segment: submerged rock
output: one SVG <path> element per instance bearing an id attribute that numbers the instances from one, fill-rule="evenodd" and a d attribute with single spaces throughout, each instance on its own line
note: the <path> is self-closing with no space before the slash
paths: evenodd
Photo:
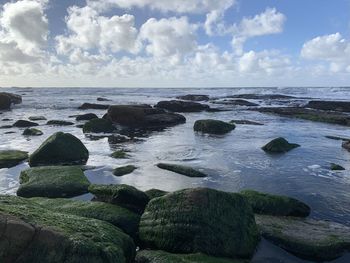
<path id="1" fill-rule="evenodd" d="M 3 151 L 0 151 L 0 169 L 5 168 L 10 168 L 15 166 L 19 164 L 25 160 L 28 159 L 28 153 L 23 151 L 13 150 L 7 150 Z"/>
<path id="2" fill-rule="evenodd" d="M 31 154 L 29 160 L 29 164 L 32 168 L 34 166 L 47 165 L 85 165 L 89 157 L 89 153 L 84 145 L 79 139 L 72 135 L 68 133 L 58 132 L 49 137 L 35 152 Z"/>
<path id="3" fill-rule="evenodd" d="M 190 177 L 207 177 L 207 175 L 199 171 L 194 169 L 191 167 L 180 165 L 163 163 L 159 163 L 158 165 L 157 163 L 157 167 L 163 169 L 174 172 L 180 174 Z"/>
<path id="4" fill-rule="evenodd" d="M 115 128 L 114 127 L 111 121 L 105 119 L 101 119 L 97 118 L 98 119 L 93 119 L 87 122 L 83 127 L 83 132 L 86 133 L 109 133 L 113 132 Z"/>
<path id="5" fill-rule="evenodd" d="M 60 126 L 70 126 L 75 124 L 72 122 L 61 120 L 51 120 L 47 122 L 47 125 Z"/>
<path id="6" fill-rule="evenodd" d="M 164 190 L 155 189 L 152 189 L 145 191 L 145 193 L 149 198 L 150 200 L 155 198 L 163 196 L 169 193 L 170 192 L 162 191 Z"/>
<path id="7" fill-rule="evenodd" d="M 99 98 L 98 96 L 97 101 L 111 101 L 111 100 L 106 98 L 100 97 Z"/>
<path id="8" fill-rule="evenodd" d="M 137 213 L 142 214 L 146 205 L 149 201 L 148 196 L 143 192 L 139 190 L 134 187 L 127 185 L 122 184 L 118 185 L 89 185 L 89 192 L 95 195 L 96 199 L 95 200 L 99 201 L 118 205 L 126 208 Z"/>
<path id="9" fill-rule="evenodd" d="M 30 200 L 18 197 L 10 196 L 0 196 L 0 229 L 2 229 L 2 246 L 0 256 L 0 262 L 55 262 L 76 263 L 80 262 L 93 263 L 130 263 L 134 262 L 135 250 L 135 245 L 131 238 L 116 227 L 108 223 L 99 220 L 61 213 L 54 212 L 43 207 Z"/>
<path id="10" fill-rule="evenodd" d="M 187 95 L 185 95 L 176 97 L 176 98 L 181 100 L 196 101 L 207 101 L 209 100 L 209 96 L 207 95 L 190 94 L 189 94 Z"/>
<path id="11" fill-rule="evenodd" d="M 89 114 L 85 114 L 76 116 L 76 120 L 79 121 L 85 121 L 83 120 L 88 121 L 94 119 L 98 119 L 98 116 L 96 114 L 92 113 L 87 113 Z"/>
<path id="12" fill-rule="evenodd" d="M 201 132 L 211 134 L 217 134 L 219 135 L 228 133 L 235 129 L 235 125 L 225 122 L 217 120 L 209 119 L 205 119 L 207 120 L 197 120 L 194 125 L 194 131 L 199 132 Z"/>
<path id="13" fill-rule="evenodd" d="M 310 219 L 304 219 L 289 217 L 280 217 L 261 215 L 256 215 L 256 221 L 263 236 L 278 246 L 300 257 L 307 259 L 319 261 L 328 261 L 336 258 L 342 255 L 346 251 L 350 251 L 350 227 L 345 226 L 340 224 L 328 221 L 318 221 Z"/>
<path id="14" fill-rule="evenodd" d="M 263 126 L 264 124 L 258 122 L 247 120 L 231 120 L 230 123 L 235 124 L 250 125 L 254 125 Z"/>
<path id="15" fill-rule="evenodd" d="M 274 195 L 259 192 L 251 190 L 246 190 L 239 193 L 244 196 L 248 201 L 251 206 L 252 206 L 254 213 L 259 214 L 282 216 L 307 217 L 310 214 L 311 210 L 309 206 L 302 202 L 296 199 L 284 196 Z"/>
<path id="16" fill-rule="evenodd" d="M 39 126 L 39 124 L 34 122 L 23 120 L 20 120 L 16 121 L 13 125 L 13 127 L 24 128 L 30 127 Z"/>
<path id="17" fill-rule="evenodd" d="M 43 135 L 43 132 L 41 130 L 33 128 L 28 128 L 24 130 L 22 135 L 27 136 L 39 136 Z"/>
<path id="18" fill-rule="evenodd" d="M 311 108 L 321 110 L 337 111 L 344 112 L 350 112 L 350 102 L 348 101 L 311 101 L 304 107 L 309 108 Z"/>
<path id="19" fill-rule="evenodd" d="M 350 141 L 345 141 L 342 143 L 342 147 L 350 152 Z"/>
<path id="20" fill-rule="evenodd" d="M 245 198 L 238 194 L 232 194 L 206 188 L 198 188 L 196 189 L 188 189 L 174 192 L 158 198 L 152 199 L 147 206 L 145 211 L 141 218 L 139 230 L 139 234 L 143 247 L 159 249 L 174 253 L 194 253 L 201 252 L 215 256 L 250 258 L 254 252 L 259 239 L 259 235 L 252 210 Z"/>
<path id="21" fill-rule="evenodd" d="M 216 101 L 213 103 L 218 104 L 230 105 L 239 106 L 243 106 L 252 107 L 259 106 L 259 104 L 251 102 L 246 100 L 240 99 L 234 99 L 226 100 L 228 99 L 220 101 Z"/>
<path id="22" fill-rule="evenodd" d="M 86 110 L 87 109 L 93 109 L 102 110 L 106 110 L 108 109 L 110 105 L 97 104 L 89 103 L 85 103 L 81 105 L 78 109 Z"/>
<path id="23" fill-rule="evenodd" d="M 277 94 L 240 94 L 236 95 L 228 96 L 227 97 L 231 98 L 235 98 L 252 99 L 262 100 L 277 99 L 296 99 L 297 97 L 287 95 Z"/>
<path id="24" fill-rule="evenodd" d="M 273 140 L 261 148 L 266 152 L 273 153 L 284 153 L 289 151 L 298 147 L 300 147 L 300 145 L 292 143 L 290 143 L 285 139 L 281 137 L 280 137 Z"/>
<path id="25" fill-rule="evenodd" d="M 157 103 L 155 107 L 167 110 L 173 112 L 198 112 L 203 111 L 209 109 L 209 106 L 207 105 L 195 102 L 183 101 L 176 100 L 173 100 L 169 101 L 161 101 Z"/>
<path id="26" fill-rule="evenodd" d="M 132 173 L 135 169 L 136 171 L 137 167 L 133 165 L 126 165 L 128 166 L 124 166 L 116 168 L 113 170 L 113 174 L 116 176 L 122 176 Z"/>
<path id="27" fill-rule="evenodd" d="M 22 171 L 20 177 L 20 186 L 17 192 L 17 196 L 28 197 L 47 197 L 51 198 L 66 197 L 72 197 L 84 194 L 88 192 L 88 187 L 90 183 L 85 176 L 83 172 L 79 167 L 71 166 L 49 166 L 47 167 L 42 167 L 32 168 Z"/>
<path id="28" fill-rule="evenodd" d="M 127 152 L 123 150 L 119 150 L 114 152 L 110 155 L 112 158 L 119 159 L 126 159 L 130 157 L 127 153 Z"/>
<path id="29" fill-rule="evenodd" d="M 28 118 L 30 121 L 34 121 L 47 120 L 46 117 L 42 116 L 31 116 Z"/>
<path id="30" fill-rule="evenodd" d="M 333 163 L 330 164 L 330 169 L 334 171 L 341 171 L 345 170 L 345 168 L 337 164 Z"/>

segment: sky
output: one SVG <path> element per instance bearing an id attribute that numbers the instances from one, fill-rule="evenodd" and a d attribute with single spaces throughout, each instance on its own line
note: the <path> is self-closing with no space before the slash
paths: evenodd
<path id="1" fill-rule="evenodd" d="M 350 0 L 131 0 L 28 0 L 8 1 L 0 0 L 0 87 L 20 86 L 25 87 L 241 87 L 332 86 L 350 86 Z"/>

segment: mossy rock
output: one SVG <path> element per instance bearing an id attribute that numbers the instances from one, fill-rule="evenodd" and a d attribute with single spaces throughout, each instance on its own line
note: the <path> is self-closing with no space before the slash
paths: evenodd
<path id="1" fill-rule="evenodd" d="M 58 126 L 69 126 L 74 125 L 74 123 L 69 121 L 61 120 L 51 120 L 46 123 L 47 125 Z"/>
<path id="2" fill-rule="evenodd" d="M 95 195 L 97 201 L 99 201 L 118 205 L 137 213 L 142 214 L 149 200 L 148 196 L 143 192 L 131 186 L 123 184 L 118 185 L 89 185 L 89 192 Z"/>
<path id="3" fill-rule="evenodd" d="M 141 218 L 139 230 L 139 234 L 142 247 L 164 250 L 173 253 L 196 253 L 201 252 L 209 255 L 233 258 L 251 258 L 259 241 L 259 233 L 254 219 L 254 215 L 251 207 L 244 197 L 238 194 L 233 194 L 206 188 L 196 188 L 177 191 L 158 198 L 152 199 L 147 206 L 144 213 Z"/>
<path id="4" fill-rule="evenodd" d="M 136 171 L 137 167 L 133 165 L 126 165 L 128 166 L 124 166 L 116 168 L 113 170 L 113 174 L 116 176 L 122 176 L 132 173 L 135 169 Z"/>
<path id="5" fill-rule="evenodd" d="M 43 135 L 43 132 L 41 130 L 33 128 L 28 128 L 26 129 L 25 129 L 22 135 L 27 136 L 39 136 Z"/>
<path id="6" fill-rule="evenodd" d="M 89 157 L 89 152 L 81 141 L 77 138 L 69 133 L 57 132 L 48 138 L 35 152 L 31 154 L 29 159 L 29 163 L 31 167 L 35 166 L 48 165 L 85 165 Z"/>
<path id="7" fill-rule="evenodd" d="M 163 169 L 174 172 L 180 174 L 190 177 L 207 177 L 207 175 L 199 171 L 194 169 L 191 167 L 180 165 L 170 164 L 164 163 L 160 163 L 156 165 L 158 166 L 156 167 Z"/>
<path id="8" fill-rule="evenodd" d="M 47 167 L 40 167 L 32 168 L 22 171 L 20 177 L 20 186 L 17 192 L 17 196 L 28 197 L 47 197 L 51 198 L 79 196 L 88 192 L 88 187 L 90 183 L 80 168 L 72 166 L 49 166 Z"/>
<path id="9" fill-rule="evenodd" d="M 97 119 L 99 117 L 96 114 L 92 113 L 89 113 L 85 114 L 76 116 L 76 120 L 79 121 L 88 121 L 93 119 Z"/>
<path id="10" fill-rule="evenodd" d="M 191 254 L 172 254 L 164 251 L 156 250 L 142 250 L 136 253 L 135 263 L 249 263 L 249 261 L 236 259 L 220 258 L 212 257 L 201 253 Z"/>
<path id="11" fill-rule="evenodd" d="M 67 214 L 71 214 L 83 217 L 98 219 L 104 221 L 108 222 L 118 227 L 132 237 L 136 237 L 136 233 L 138 230 L 138 226 L 140 219 L 140 215 L 139 215 L 119 206 L 101 202 L 79 201 L 68 199 L 58 199 L 36 198 L 32 198 L 31 200 L 52 211 Z"/>
<path id="12" fill-rule="evenodd" d="M 266 152 L 273 153 L 284 153 L 289 151 L 298 147 L 300 147 L 300 145 L 292 143 L 290 143 L 285 139 L 281 137 L 280 137 L 273 140 L 261 148 Z"/>
<path id="13" fill-rule="evenodd" d="M 47 120 L 46 117 L 42 116 L 32 116 L 28 118 L 30 121 L 34 121 Z"/>
<path id="14" fill-rule="evenodd" d="M 219 135 L 228 133 L 235 129 L 235 125 L 225 122 L 217 120 L 207 119 L 205 120 L 197 120 L 194 125 L 194 131 L 199 132 L 211 134 L 215 134 Z"/>
<path id="15" fill-rule="evenodd" d="M 341 171 L 345 170 L 345 168 L 337 164 L 333 163 L 330 164 L 330 169 L 334 171 Z"/>
<path id="16" fill-rule="evenodd" d="M 99 220 L 61 213 L 54 212 L 43 207 L 28 199 L 11 196 L 0 196 L 0 221 L 1 237 L 0 262 L 27 262 L 78 263 L 82 262 L 91 263 L 129 263 L 134 262 L 135 246 L 132 239 L 118 228 L 106 222 Z"/>
<path id="17" fill-rule="evenodd" d="M 112 158 L 119 159 L 126 159 L 130 157 L 124 150 L 119 150 L 114 152 L 110 155 Z"/>
<path id="18" fill-rule="evenodd" d="M 152 189 L 145 191 L 145 193 L 149 198 L 150 200 L 158 197 L 161 197 L 169 193 L 170 192 L 162 191 L 164 190 L 155 189 Z"/>
<path id="19" fill-rule="evenodd" d="M 5 168 L 10 168 L 15 166 L 19 164 L 25 160 L 28 159 L 28 153 L 23 151 L 13 150 L 7 150 L 3 151 L 0 151 L 0 169 Z"/>
<path id="20" fill-rule="evenodd" d="M 244 196 L 252 206 L 254 213 L 259 214 L 271 215 L 280 216 L 286 216 L 305 217 L 309 216 L 311 210 L 309 206 L 302 202 L 296 199 L 284 196 L 274 195 L 259 192 L 251 190 L 244 190 L 239 193 Z"/>
<path id="21" fill-rule="evenodd" d="M 101 119 L 97 118 L 98 119 L 93 119 L 88 121 L 83 127 L 83 132 L 86 133 L 109 133 L 113 132 L 114 128 L 114 127 L 111 121 L 105 119 Z"/>
<path id="22" fill-rule="evenodd" d="M 20 120 L 16 121 L 13 125 L 13 127 L 24 128 L 38 126 L 40 125 L 37 123 L 25 120 Z"/>
<path id="23" fill-rule="evenodd" d="M 350 227 L 333 222 L 327 221 L 318 221 L 310 219 L 304 219 L 292 217 L 280 217 L 261 215 L 256 215 L 256 221 L 263 236 L 268 240 L 288 251 L 302 258 L 320 262 L 329 261 L 341 256 L 345 252 L 350 250 Z"/>

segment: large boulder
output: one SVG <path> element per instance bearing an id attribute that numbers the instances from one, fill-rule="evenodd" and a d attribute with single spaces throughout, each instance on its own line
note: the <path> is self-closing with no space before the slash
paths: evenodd
<path id="1" fill-rule="evenodd" d="M 267 144 L 261 148 L 266 152 L 271 153 L 284 153 L 292 150 L 293 149 L 300 147 L 300 145 L 294 143 L 290 143 L 285 139 L 281 137 L 280 137 L 271 141 Z"/>
<path id="2" fill-rule="evenodd" d="M 86 164 L 89 157 L 89 152 L 80 140 L 74 136 L 68 133 L 58 132 L 49 137 L 35 152 L 31 154 L 29 159 L 29 163 L 31 167 L 35 166 L 46 165 L 75 165 Z"/>
<path id="3" fill-rule="evenodd" d="M 164 163 L 160 163 L 156 165 L 158 168 L 174 172 L 180 174 L 190 177 L 207 177 L 207 175 L 202 172 L 195 169 L 191 167 L 187 166 L 172 164 Z"/>
<path id="4" fill-rule="evenodd" d="M 134 187 L 127 185 L 122 184 L 118 185 L 89 185 L 89 192 L 95 196 L 95 200 L 108 203 L 115 204 L 126 208 L 137 213 L 142 214 L 149 200 L 148 196 L 143 192 L 139 190 Z"/>
<path id="5" fill-rule="evenodd" d="M 304 107 L 309 108 L 321 110 L 337 111 L 344 112 L 350 112 L 350 102 L 348 101 L 311 101 Z"/>
<path id="6" fill-rule="evenodd" d="M 83 128 L 83 132 L 86 133 L 109 133 L 113 132 L 115 128 L 114 127 L 111 121 L 105 119 L 101 119 L 98 118 L 90 120 L 88 122 L 84 124 Z"/>
<path id="7" fill-rule="evenodd" d="M 62 213 L 57 213 L 45 208 L 30 200 L 18 197 L 4 196 L 0 196 L 0 227 L 1 231 L 0 248 L 0 262 L 38 262 L 77 263 L 81 262 L 92 263 L 134 263 L 135 247 L 134 243 L 130 237 L 118 228 L 104 221 Z"/>
<path id="8" fill-rule="evenodd" d="M 273 195 L 259 192 L 251 190 L 245 190 L 240 192 L 240 194 L 247 198 L 248 202 L 252 206 L 254 213 L 259 214 L 282 216 L 307 217 L 310 214 L 311 210 L 309 206 L 302 202 L 296 199 L 285 196 Z"/>
<path id="9" fill-rule="evenodd" d="M 235 129 L 235 125 L 233 124 L 217 120 L 207 119 L 203 120 L 197 120 L 194 125 L 193 129 L 195 130 L 193 131 L 211 134 L 215 134 L 219 135 L 228 133 Z"/>
<path id="10" fill-rule="evenodd" d="M 176 100 L 173 100 L 169 101 L 161 101 L 157 103 L 155 107 L 167 110 L 173 112 L 198 112 L 203 111 L 209 109 L 209 106 L 207 105 L 195 102 L 185 101 Z"/>
<path id="11" fill-rule="evenodd" d="M 20 186 L 17 192 L 17 196 L 28 197 L 46 197 L 53 198 L 78 196 L 88 192 L 88 187 L 90 183 L 80 168 L 73 166 L 49 166 L 47 167 L 40 167 L 32 168 L 22 171 L 20 177 Z"/>
<path id="12" fill-rule="evenodd" d="M 10 109 L 11 105 L 11 98 L 10 100 L 9 96 L 5 95 L 0 93 L 0 110 L 6 110 Z"/>
<path id="13" fill-rule="evenodd" d="M 196 101 L 207 101 L 209 100 L 209 96 L 207 95 L 191 94 L 187 94 L 189 95 L 185 95 L 176 97 L 176 98 L 181 100 Z"/>
<path id="14" fill-rule="evenodd" d="M 193 253 L 202 252 L 209 255 L 236 258 L 250 258 L 254 252 L 259 240 L 259 235 L 251 207 L 244 197 L 238 194 L 233 194 L 206 188 L 199 188 L 195 189 L 188 189 L 174 192 L 161 197 L 152 199 L 147 206 L 144 213 L 141 218 L 139 230 L 139 235 L 143 247 L 159 249 L 174 253 Z"/>
<path id="15" fill-rule="evenodd" d="M 5 92 L 0 92 L 0 96 L 8 96 L 10 99 L 11 103 L 16 104 L 21 104 L 22 102 L 22 97 L 19 95 L 11 93 Z"/>
<path id="16" fill-rule="evenodd" d="M 256 215 L 256 221 L 263 237 L 267 239 L 286 250 L 302 258 L 314 260 L 320 262 L 332 260 L 342 255 L 346 251 L 350 251 L 350 227 L 328 221 L 318 221 L 310 219 L 303 219 L 291 217 L 279 217 L 263 215 Z"/>
<path id="17" fill-rule="evenodd" d="M 28 153 L 23 151 L 13 150 L 6 150 L 4 151 L 0 151 L 0 169 L 5 168 L 10 168 L 15 166 L 27 159 L 28 159 Z"/>

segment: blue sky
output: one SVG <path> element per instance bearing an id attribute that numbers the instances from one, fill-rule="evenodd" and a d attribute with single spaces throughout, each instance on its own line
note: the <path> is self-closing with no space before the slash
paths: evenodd
<path id="1" fill-rule="evenodd" d="M 0 86 L 50 86 L 155 87 L 288 86 L 350 86 L 350 0 L 327 1 L 323 0 L 142 0 L 32 0 L 7 1 L 0 0 Z"/>

